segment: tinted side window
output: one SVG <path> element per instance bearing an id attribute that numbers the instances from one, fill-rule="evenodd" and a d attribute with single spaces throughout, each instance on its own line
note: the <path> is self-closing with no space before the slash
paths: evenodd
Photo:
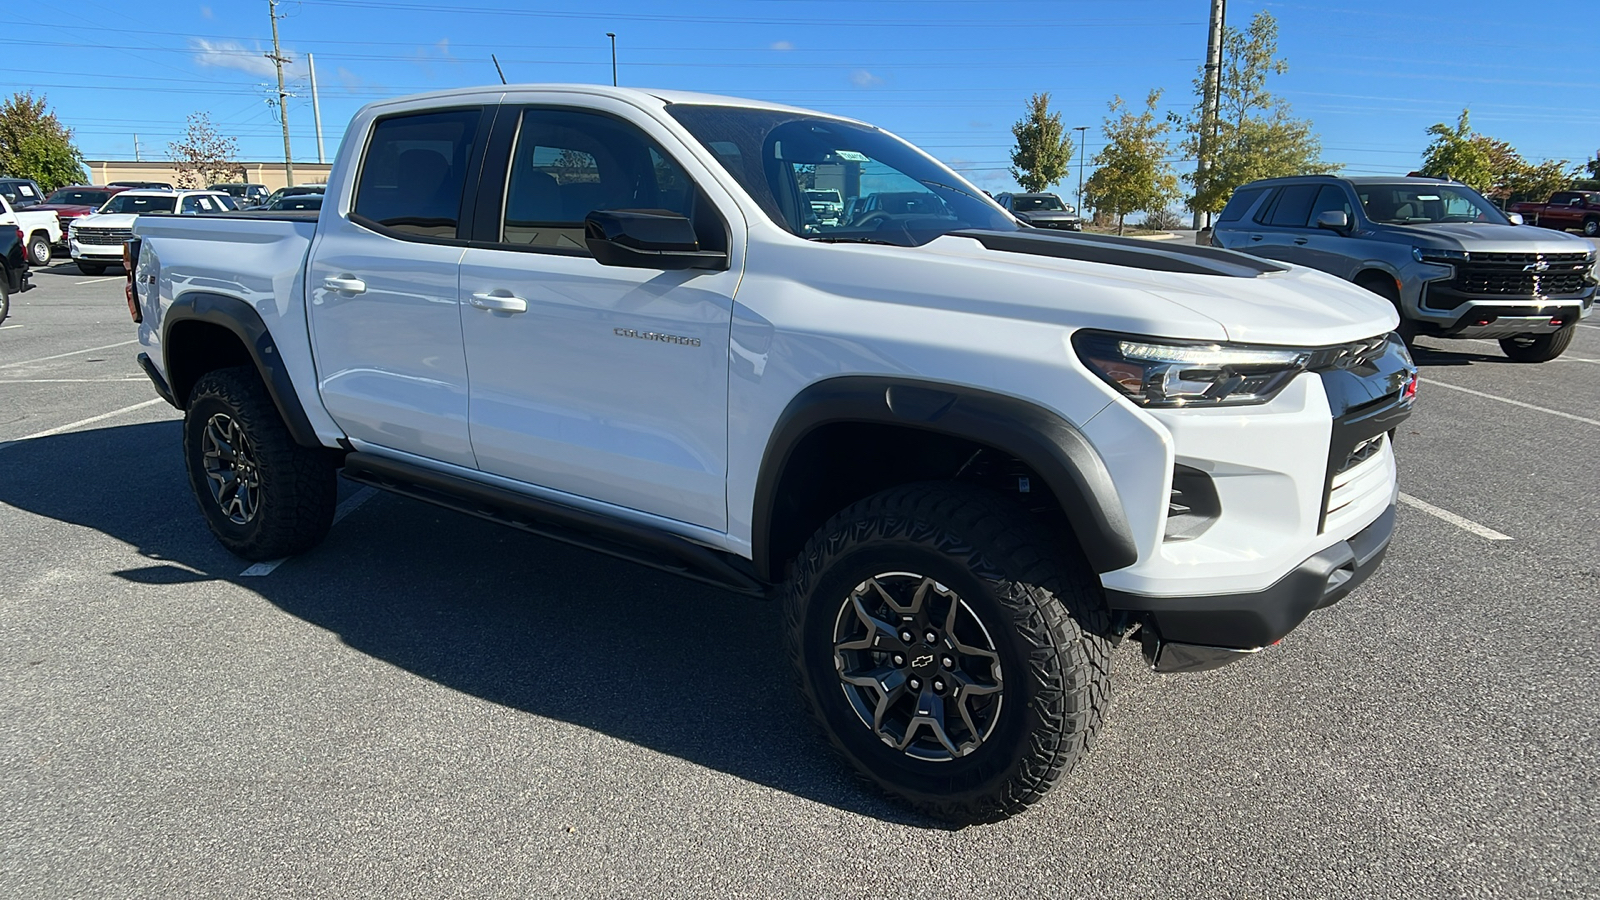
<path id="1" fill-rule="evenodd" d="M 1308 225 L 1315 226 L 1317 218 L 1322 212 L 1331 211 L 1341 211 L 1345 213 L 1348 222 L 1354 223 L 1354 217 L 1353 208 L 1346 192 L 1342 187 L 1334 185 L 1326 185 L 1321 188 L 1310 211 L 1310 215 L 1307 221 Z"/>
<path id="2" fill-rule="evenodd" d="M 418 236 L 456 238 L 466 172 L 473 156 L 481 110 L 471 109 L 394 116 L 376 122 L 363 161 L 352 213 L 393 230 Z"/>
<path id="3" fill-rule="evenodd" d="M 1235 221 L 1243 218 L 1245 214 L 1266 191 L 1265 187 L 1256 189 L 1236 190 L 1218 217 L 1219 222 Z"/>
<path id="4" fill-rule="evenodd" d="M 1268 224 L 1279 227 L 1305 227 L 1309 217 L 1310 209 L 1319 189 L 1319 185 L 1292 185 L 1283 189 L 1282 193 L 1272 211 Z"/>
<path id="5" fill-rule="evenodd" d="M 1549 205 L 1573 205 L 1580 204 L 1582 199 L 1580 194 L 1573 192 L 1558 192 L 1553 195 L 1549 201 Z"/>
<path id="6" fill-rule="evenodd" d="M 635 126 L 607 116 L 568 110 L 530 109 L 524 113 L 512 152 L 498 242 L 586 252 L 583 219 L 595 210 L 633 209 L 665 210 L 696 219 L 699 191 L 678 164 Z M 715 245 L 710 234 L 701 234 L 702 245 Z"/>

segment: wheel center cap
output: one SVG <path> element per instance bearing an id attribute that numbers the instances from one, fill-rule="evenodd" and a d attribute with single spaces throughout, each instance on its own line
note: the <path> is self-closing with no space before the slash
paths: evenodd
<path id="1" fill-rule="evenodd" d="M 933 674 L 938 668 L 937 664 L 938 656 L 934 649 L 924 644 L 919 644 L 910 650 L 908 662 L 912 671 L 919 675 L 927 676 Z"/>

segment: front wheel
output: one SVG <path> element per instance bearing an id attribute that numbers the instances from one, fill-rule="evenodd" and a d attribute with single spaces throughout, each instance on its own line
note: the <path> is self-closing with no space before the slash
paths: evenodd
<path id="1" fill-rule="evenodd" d="M 1575 326 L 1569 325 L 1555 332 L 1543 334 L 1526 334 L 1500 339 L 1499 343 L 1507 357 L 1515 361 L 1540 363 L 1556 359 L 1569 347 L 1575 331 Z"/>
<path id="2" fill-rule="evenodd" d="M 255 562 L 298 554 L 317 545 L 327 534 L 335 511 L 336 471 L 332 459 L 324 449 L 303 447 L 293 440 L 253 367 L 236 367 L 211 371 L 199 379 L 191 391 L 183 429 L 184 452 L 191 488 L 211 531 L 228 551 Z"/>
<path id="3" fill-rule="evenodd" d="M 1582 233 L 1587 237 L 1595 237 L 1600 236 L 1600 218 L 1590 217 L 1583 222 L 1582 229 Z"/>
<path id="4" fill-rule="evenodd" d="M 28 246 L 28 260 L 31 266 L 43 267 L 51 261 L 52 255 L 52 245 L 47 235 L 37 234 L 30 239 Z"/>
<path id="5" fill-rule="evenodd" d="M 996 494 L 962 485 L 938 483 L 894 488 L 849 507 L 827 523 L 804 548 L 785 591 L 786 644 L 803 702 L 836 751 L 872 783 L 932 816 L 962 824 L 1006 818 L 1037 802 L 1090 747 L 1110 698 L 1110 622 L 1096 580 L 1081 560 L 1053 543 L 1027 513 Z"/>

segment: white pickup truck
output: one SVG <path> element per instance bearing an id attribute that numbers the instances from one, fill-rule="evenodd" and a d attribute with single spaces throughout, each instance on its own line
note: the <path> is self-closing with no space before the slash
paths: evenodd
<path id="1" fill-rule="evenodd" d="M 860 122 L 783 106 L 678 92 L 556 85 L 467 89 L 374 103 L 356 115 L 333 167 L 321 213 L 138 218 L 128 296 L 154 389 L 184 413 L 183 450 L 199 507 L 219 541 L 245 559 L 275 559 L 317 545 L 333 519 L 336 475 L 783 604 L 788 655 L 805 705 L 836 749 L 872 781 L 923 810 L 961 823 L 1006 817 L 1039 800 L 1090 745 L 1108 703 L 1111 650 L 1132 635 L 1157 671 L 1203 670 L 1256 653 L 1349 592 L 1376 568 L 1391 538 L 1397 489 L 1390 436 L 1411 408 L 1417 378 L 1387 301 L 1329 275 L 1218 249 L 1028 230 L 957 174 L 895 136 Z M 813 214 L 804 186 L 826 178 L 857 211 L 828 224 Z"/>
<path id="2" fill-rule="evenodd" d="M 41 211 L 15 210 L 4 197 L 0 195 L 0 226 L 13 226 L 23 233 L 27 260 L 30 265 L 41 266 L 48 264 L 52 255 L 52 247 L 61 242 L 63 233 L 59 219 L 53 211 Z"/>

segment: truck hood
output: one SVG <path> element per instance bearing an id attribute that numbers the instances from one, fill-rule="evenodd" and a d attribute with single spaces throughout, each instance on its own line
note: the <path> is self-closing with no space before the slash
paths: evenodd
<path id="1" fill-rule="evenodd" d="M 1152 311 L 1148 302 L 1128 303 L 1128 291 L 1165 302 L 1172 322 L 1191 322 L 1198 317 L 1213 322 L 1222 340 L 1316 347 L 1361 339 L 1392 331 L 1399 322 L 1395 308 L 1386 300 L 1327 273 L 1223 250 L 1157 241 L 1045 233 L 965 232 L 946 235 L 914 251 L 1007 270 L 1009 276 L 1027 273 L 1037 296 L 1087 302 L 1097 316 L 1118 312 L 1094 302 L 1097 294 L 1135 309 L 1148 328 Z"/>
<path id="2" fill-rule="evenodd" d="M 1550 253 L 1584 252 L 1593 248 L 1585 239 L 1563 232 L 1531 226 L 1460 223 L 1441 223 L 1385 227 L 1375 235 L 1385 240 L 1426 249 L 1443 249 L 1473 252 Z"/>
<path id="3" fill-rule="evenodd" d="M 29 207 L 30 211 L 51 211 L 70 216 L 83 216 L 93 213 L 96 207 L 87 205 L 71 204 L 51 204 L 47 203 Z"/>
<path id="4" fill-rule="evenodd" d="M 138 216 L 137 214 L 118 214 L 91 215 L 78 218 L 74 221 L 78 227 L 89 227 L 131 229 Z"/>
<path id="5" fill-rule="evenodd" d="M 1014 214 L 1019 218 L 1029 221 L 1078 221 L 1082 218 L 1077 214 L 1059 210 L 1038 210 L 1040 211 L 1022 212 Z"/>

